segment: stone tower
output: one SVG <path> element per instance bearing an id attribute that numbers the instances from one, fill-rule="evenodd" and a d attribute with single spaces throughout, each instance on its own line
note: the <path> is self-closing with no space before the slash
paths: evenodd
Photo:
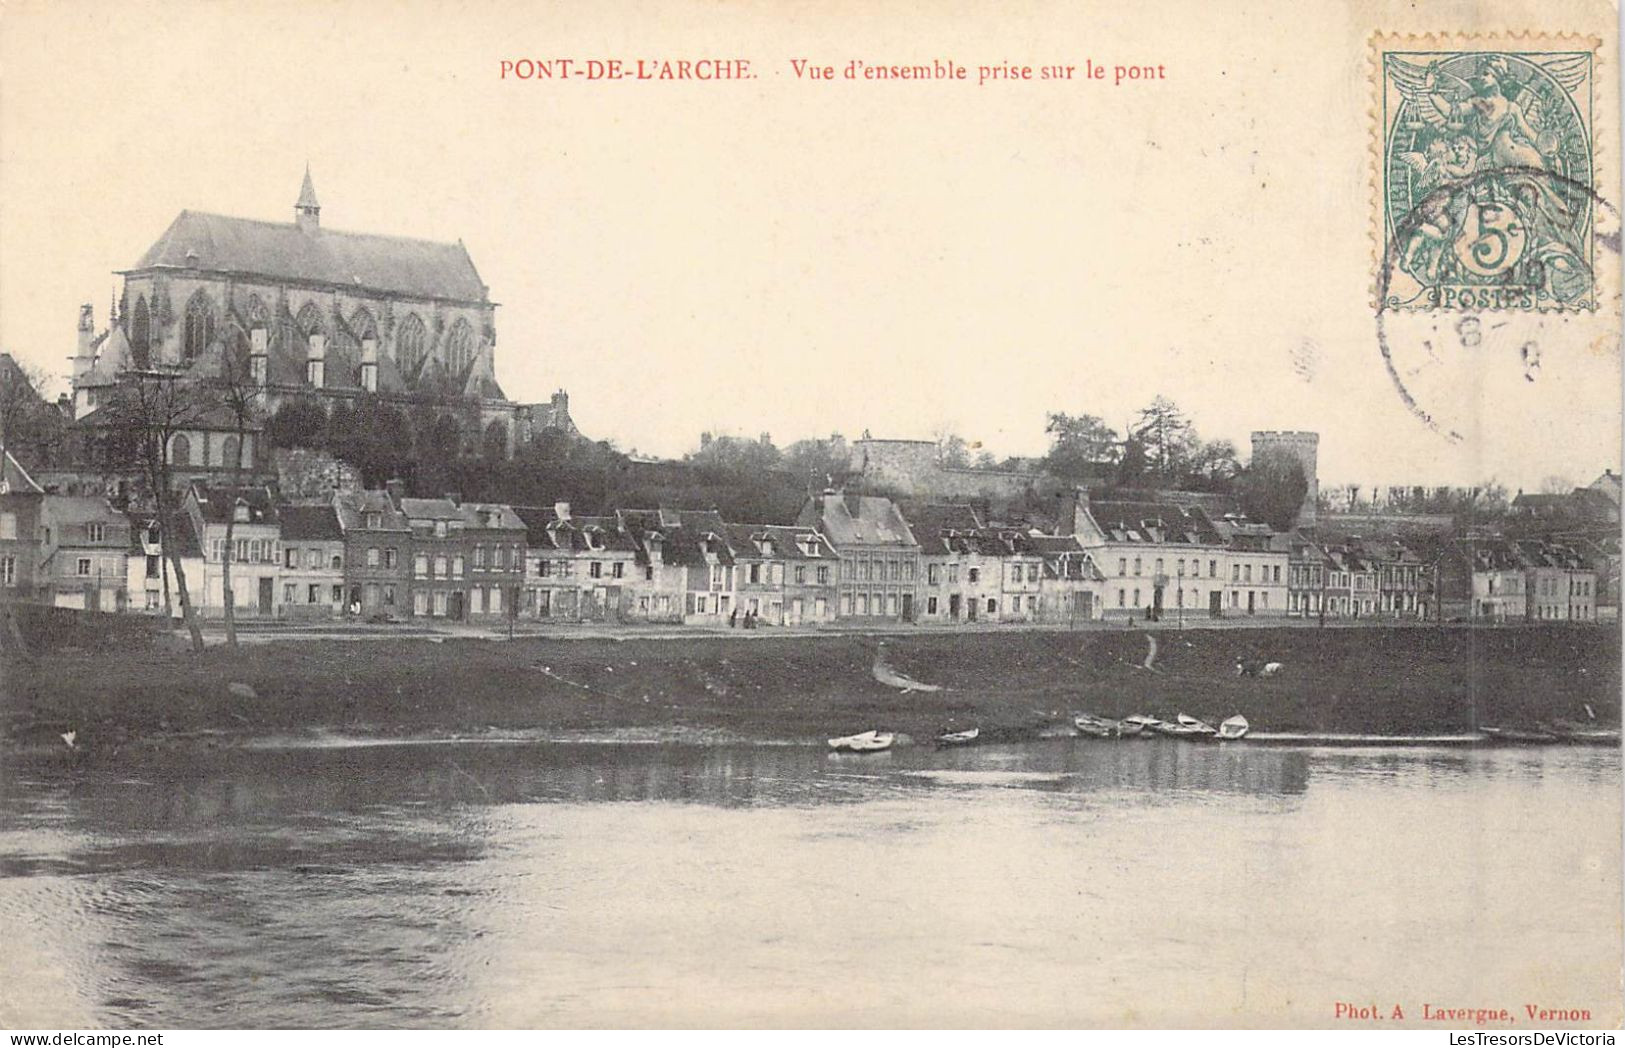
<path id="1" fill-rule="evenodd" d="M 1289 452 L 1301 463 L 1308 483 L 1305 499 L 1298 516 L 1298 525 L 1315 525 L 1317 518 L 1318 484 L 1318 433 L 1302 431 L 1254 431 L 1251 435 L 1252 456 L 1255 461 L 1261 452 L 1267 449 L 1280 449 Z"/>

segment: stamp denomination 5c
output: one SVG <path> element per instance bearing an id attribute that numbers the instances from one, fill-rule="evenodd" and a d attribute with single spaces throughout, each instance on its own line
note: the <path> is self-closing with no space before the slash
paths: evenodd
<path id="1" fill-rule="evenodd" d="M 1575 37 L 1520 37 L 1477 40 L 1379 36 L 1374 42 L 1380 85 L 1377 154 L 1381 253 L 1376 283 L 1378 310 L 1588 310 L 1596 308 L 1594 95 L 1596 86 L 1596 42 Z"/>

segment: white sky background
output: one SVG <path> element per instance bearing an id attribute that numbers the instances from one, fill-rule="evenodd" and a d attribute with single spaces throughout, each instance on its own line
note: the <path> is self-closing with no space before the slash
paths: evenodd
<path id="1" fill-rule="evenodd" d="M 1529 489 L 1554 472 L 1583 483 L 1620 461 L 1618 319 L 1600 348 L 1547 345 L 1542 381 L 1483 404 L 1469 441 L 1447 444 L 1407 413 L 1381 363 L 1371 307 L 1368 30 L 1338 4 L 1210 4 L 1029 6 L 921 5 L 928 15 L 873 17 L 863 4 L 517 5 L 27 3 L 5 5 L 0 27 L 0 349 L 64 376 L 82 301 L 105 323 L 113 270 L 131 265 L 183 207 L 288 222 L 307 158 L 329 228 L 464 241 L 497 302 L 497 374 L 511 398 L 537 401 L 563 386 L 584 432 L 648 454 L 681 455 L 707 430 L 791 440 L 833 432 L 926 438 L 944 424 L 1000 454 L 1042 454 L 1046 411 L 1095 412 L 1118 428 L 1158 392 L 1178 401 L 1206 437 L 1246 442 L 1252 428 L 1319 430 L 1322 483 L 1471 483 L 1491 475 Z M 1140 85 L 808 84 L 793 80 L 789 57 L 845 61 L 979 61 L 1165 63 L 1167 82 Z M 749 56 L 761 79 L 742 84 L 502 83 L 502 57 L 696 57 Z"/>

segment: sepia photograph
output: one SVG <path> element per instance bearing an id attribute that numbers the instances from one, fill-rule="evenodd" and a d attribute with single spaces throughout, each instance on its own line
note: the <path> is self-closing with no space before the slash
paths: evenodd
<path id="1" fill-rule="evenodd" d="M 827 1030 L 1608 1031 L 1625 1024 L 1621 748 L 1621 75 L 1619 9 L 1608 0 L 852 3 L 848 0 L 492 0 L 5 0 L 0 13 L 0 1018 L 13 1044 L 163 1044 L 163 1031 Z M 74 1041 L 66 1031 L 117 1031 L 147 1040 Z"/>

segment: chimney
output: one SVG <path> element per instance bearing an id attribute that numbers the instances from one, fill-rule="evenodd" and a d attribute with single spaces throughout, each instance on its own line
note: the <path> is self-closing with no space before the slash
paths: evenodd
<path id="1" fill-rule="evenodd" d="M 88 373 L 95 363 L 95 352 L 93 347 L 94 331 L 93 306 L 89 303 L 81 304 L 78 323 L 76 355 L 73 360 L 73 378 L 76 383 Z"/>
<path id="2" fill-rule="evenodd" d="M 250 371 L 252 380 L 255 385 L 262 388 L 268 384 L 268 333 L 264 327 L 255 327 L 250 333 Z"/>
<path id="3" fill-rule="evenodd" d="M 397 478 L 391 478 L 385 482 L 385 490 L 393 506 L 399 510 L 401 501 L 406 495 L 406 486 L 404 480 Z"/>
<path id="4" fill-rule="evenodd" d="M 307 381 L 314 387 L 321 388 L 325 386 L 325 335 L 318 332 L 310 334 L 307 355 Z"/>
<path id="5" fill-rule="evenodd" d="M 554 511 L 558 520 L 562 522 L 568 522 L 571 518 L 571 510 L 570 503 L 566 501 L 558 501 L 554 503 Z"/>

